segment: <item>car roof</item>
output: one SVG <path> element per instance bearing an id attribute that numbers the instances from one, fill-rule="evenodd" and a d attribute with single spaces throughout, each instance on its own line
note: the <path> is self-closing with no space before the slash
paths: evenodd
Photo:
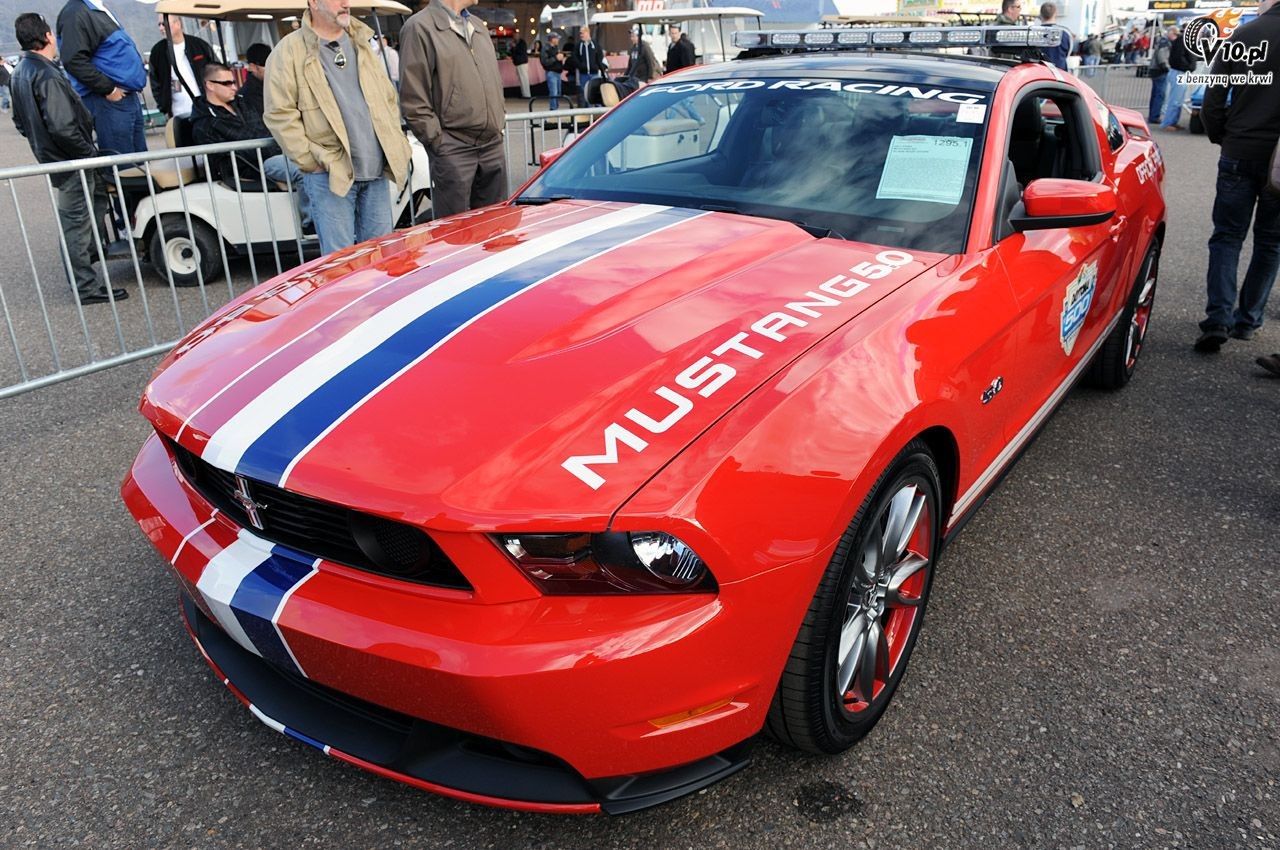
<path id="1" fill-rule="evenodd" d="M 723 78 L 798 76 L 820 74 L 828 76 L 897 82 L 904 85 L 949 86 L 993 92 L 1007 72 L 1018 64 L 1009 60 L 951 54 L 843 51 L 820 51 L 741 59 L 728 63 L 695 67 L 680 72 L 680 80 Z"/>

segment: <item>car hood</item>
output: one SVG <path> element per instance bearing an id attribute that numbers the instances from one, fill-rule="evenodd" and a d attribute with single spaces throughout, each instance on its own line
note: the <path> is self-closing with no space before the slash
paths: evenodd
<path id="1" fill-rule="evenodd" d="M 407 231 L 312 262 L 247 294 L 195 331 L 161 365 L 143 398 L 143 412 L 167 435 L 215 466 L 320 498 L 422 525 L 451 530 L 512 527 L 537 519 L 546 530 L 603 528 L 619 505 L 709 425 L 812 344 L 942 258 L 813 236 L 791 223 L 730 214 L 646 205 L 561 201 L 543 206 L 491 208 Z"/>

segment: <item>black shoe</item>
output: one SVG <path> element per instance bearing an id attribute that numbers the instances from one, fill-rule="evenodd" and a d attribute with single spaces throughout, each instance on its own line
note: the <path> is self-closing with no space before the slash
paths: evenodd
<path id="1" fill-rule="evenodd" d="M 1273 354 L 1257 358 L 1256 363 L 1263 368 L 1275 376 L 1280 377 L 1280 353 Z"/>
<path id="2" fill-rule="evenodd" d="M 1257 330 L 1251 326 L 1241 325 L 1236 325 L 1230 332 L 1230 337 L 1238 340 L 1247 341 L 1252 340 Z"/>
<path id="3" fill-rule="evenodd" d="M 1203 353 L 1216 353 L 1227 340 L 1228 336 L 1227 328 L 1220 326 L 1211 326 L 1203 331 L 1194 344 L 1194 350 Z"/>
<path id="4" fill-rule="evenodd" d="M 103 255 L 105 259 L 116 259 L 120 258 L 131 257 L 130 249 L 128 240 L 124 239 L 120 239 L 103 245 Z"/>
<path id="5" fill-rule="evenodd" d="M 80 296 L 79 301 L 80 305 L 87 305 L 101 303 L 106 303 L 113 299 L 104 291 L 103 292 Z M 117 288 L 112 290 L 111 294 L 116 302 L 126 300 L 130 297 L 128 291 L 122 288 Z"/>

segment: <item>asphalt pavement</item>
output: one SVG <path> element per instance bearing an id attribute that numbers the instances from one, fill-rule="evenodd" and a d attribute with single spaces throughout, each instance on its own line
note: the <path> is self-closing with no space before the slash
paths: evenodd
<path id="1" fill-rule="evenodd" d="M 0 847 L 179 848 L 655 848 L 1280 847 L 1280 589 L 1280 469 L 1277 464 L 1280 380 L 1265 378 L 1252 359 L 1280 348 L 1280 301 L 1257 338 L 1206 357 L 1191 350 L 1200 313 L 1216 152 L 1203 137 L 1161 134 L 1171 212 L 1153 326 L 1134 382 L 1119 394 L 1077 389 L 940 563 L 925 627 L 897 700 L 871 736 L 841 757 L 798 755 L 764 739 L 750 768 L 705 791 L 659 808 L 619 818 L 532 816 L 437 798 L 321 756 L 258 723 L 214 677 L 180 625 L 175 584 L 119 500 L 118 484 L 149 428 L 135 410 L 154 358 L 0 402 L 0 602 Z M 567 724 L 590 706 L 568 706 L 544 722 Z M 9 160 L 16 138 L 8 125 L 0 133 Z"/>

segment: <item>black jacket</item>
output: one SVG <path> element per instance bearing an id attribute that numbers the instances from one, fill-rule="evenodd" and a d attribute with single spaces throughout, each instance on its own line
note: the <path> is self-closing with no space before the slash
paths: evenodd
<path id="1" fill-rule="evenodd" d="M 558 53 L 563 52 L 563 48 L 558 44 L 554 46 L 549 43 L 543 46 L 540 57 L 540 62 L 545 70 L 550 73 L 559 73 L 565 71 L 565 65 L 557 57 Z"/>
<path id="2" fill-rule="evenodd" d="M 529 60 L 528 43 L 522 38 L 516 41 L 512 48 L 510 55 L 513 66 L 527 65 Z"/>
<path id="3" fill-rule="evenodd" d="M 235 102 L 236 112 L 208 103 L 203 97 L 194 101 L 191 116 L 193 141 L 197 144 L 211 144 L 267 138 L 271 137 L 259 114 L 242 101 Z M 229 154 L 211 156 L 218 178 L 235 187 L 237 171 L 241 182 L 258 180 L 257 151 L 251 150 L 236 153 L 237 167 L 233 169 Z M 280 148 L 274 142 L 260 152 L 264 159 L 282 152 Z"/>
<path id="4" fill-rule="evenodd" d="M 579 42 L 573 46 L 573 50 L 568 55 L 566 64 L 568 68 L 582 74 L 601 73 L 606 71 L 604 52 L 597 41 L 593 40 L 589 42 Z"/>
<path id="5" fill-rule="evenodd" d="M 166 115 L 172 115 L 172 76 L 171 69 L 172 59 L 171 44 L 168 38 L 158 40 L 151 50 L 149 59 L 150 65 L 150 86 L 157 108 Z M 191 65 L 197 83 L 196 90 L 187 92 L 194 99 L 203 95 L 203 74 L 206 64 L 217 60 L 209 44 L 200 38 L 184 34 L 184 42 L 188 60 Z"/>
<path id="6" fill-rule="evenodd" d="M 628 65 L 624 75 L 643 82 L 648 82 L 658 76 L 659 72 L 656 59 L 648 43 L 641 39 L 635 46 L 630 47 Z"/>
<path id="7" fill-rule="evenodd" d="M 1246 75 L 1274 74 L 1272 84 L 1214 85 L 1206 86 L 1200 115 L 1210 142 L 1221 145 L 1222 155 L 1235 159 L 1268 161 L 1280 137 L 1280 81 L 1280 49 L 1280 5 L 1276 5 L 1254 20 L 1235 30 L 1230 39 L 1253 47 L 1268 45 L 1266 58 L 1249 66 L 1243 61 L 1230 61 L 1220 58 L 1212 64 L 1211 74 Z M 1226 105 L 1230 93 L 1230 106 Z"/>
<path id="8" fill-rule="evenodd" d="M 57 65 L 39 54 L 26 51 L 11 77 L 10 84 L 13 106 L 13 120 L 19 132 L 26 138 L 38 162 L 52 163 L 97 156 L 98 151 L 93 138 L 93 118 Z M 51 176 L 54 185 L 60 185 L 75 173 Z"/>
<path id="9" fill-rule="evenodd" d="M 669 46 L 667 54 L 666 65 L 667 73 L 697 64 L 696 63 L 695 49 L 686 35 L 682 34 L 680 39 Z"/>
<path id="10" fill-rule="evenodd" d="M 264 113 L 264 95 L 263 82 L 249 72 L 244 83 L 240 88 L 237 99 L 243 102 L 254 112 L 260 116 Z"/>
<path id="11" fill-rule="evenodd" d="M 1179 37 L 1170 41 L 1168 60 L 1169 69 L 1187 72 L 1195 70 L 1197 59 L 1187 50 L 1184 38 Z"/>

